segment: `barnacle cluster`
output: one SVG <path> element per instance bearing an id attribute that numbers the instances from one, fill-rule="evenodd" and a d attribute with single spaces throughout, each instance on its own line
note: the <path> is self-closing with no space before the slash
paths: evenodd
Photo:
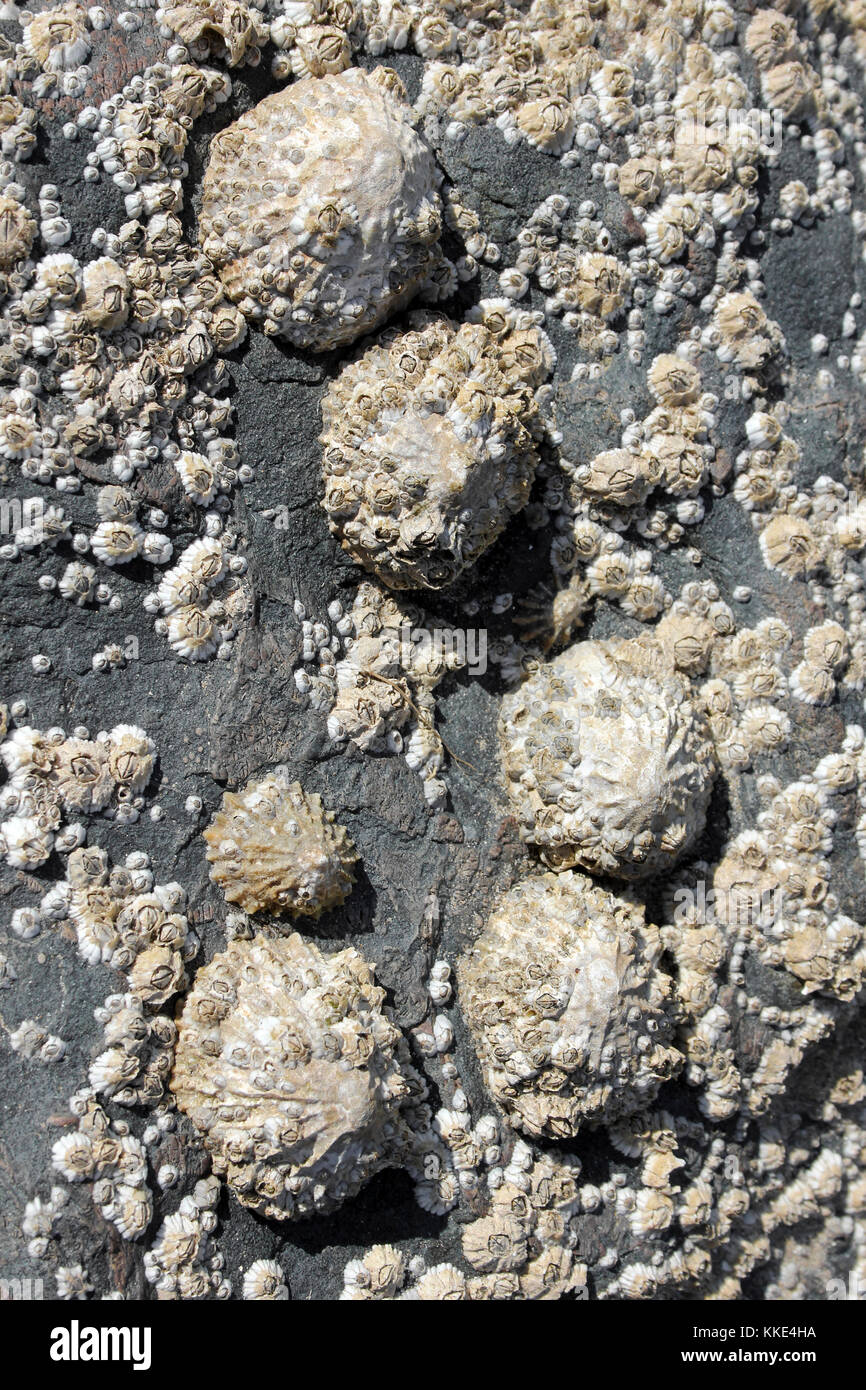
<path id="1" fill-rule="evenodd" d="M 228 902 L 237 904 L 248 913 L 266 912 L 313 918 L 343 902 L 351 890 L 358 855 L 344 828 L 336 823 L 333 812 L 325 811 L 320 797 L 283 777 L 274 776 L 249 784 L 242 793 L 226 793 L 221 808 L 204 833 L 212 878 L 221 886 Z"/>
<path id="2" fill-rule="evenodd" d="M 18 1053 L 28 1060 L 38 1059 L 42 1063 L 50 1064 L 62 1060 L 66 1051 L 66 1042 L 58 1036 L 48 1033 L 34 1020 L 26 1019 L 9 1034 L 9 1043 L 13 1052 Z"/>
<path id="3" fill-rule="evenodd" d="M 362 751 L 374 754 L 402 753 L 408 765 L 421 777 L 427 803 L 435 807 L 444 803 L 447 788 L 439 775 L 444 761 L 444 746 L 435 726 L 434 688 L 448 672 L 460 668 L 465 659 L 455 644 L 434 642 L 434 635 L 423 625 L 420 610 L 403 604 L 370 582 L 360 583 L 351 611 L 345 614 L 338 600 L 329 611 L 330 624 L 308 620 L 303 604 L 295 604 L 303 634 L 302 663 L 293 675 L 298 692 L 327 713 L 327 733 L 339 747 L 350 742 Z M 304 667 L 315 662 L 312 673 Z"/>
<path id="4" fill-rule="evenodd" d="M 95 175 L 104 167 L 124 191 L 128 218 L 114 234 L 97 227 L 91 239 L 98 255 L 86 263 L 58 248 L 69 240 L 72 226 L 61 216 L 57 186 L 46 184 L 40 189 L 41 235 L 49 251 L 40 261 L 28 259 L 36 226 L 25 205 L 21 186 L 4 177 L 0 221 L 5 298 L 3 381 L 9 386 L 0 416 L 0 454 L 19 464 L 22 478 L 72 494 L 81 491 L 83 478 L 100 479 L 97 526 L 72 536 L 58 509 L 44 509 L 41 527 L 20 528 L 1 553 L 8 561 L 48 543 L 71 538 L 79 556 L 90 551 L 100 565 L 119 568 L 141 559 L 156 567 L 168 565 L 175 552 L 161 490 L 139 485 L 140 474 L 163 459 L 171 466 L 191 504 L 202 509 L 203 538 L 188 546 L 146 607 L 179 655 L 193 661 L 227 653 L 249 605 L 238 578 L 246 567 L 223 520 L 233 486 L 251 477 L 227 431 L 232 411 L 224 394 L 229 382 L 220 355 L 240 343 L 247 329 L 242 315 L 225 298 L 208 258 L 185 242 L 179 216 L 184 152 L 192 119 L 228 96 L 229 85 L 220 74 L 185 65 L 158 65 L 130 83 L 107 117 L 90 108 L 81 114 L 80 128 L 102 134 L 88 168 Z M 79 604 L 114 601 L 95 569 L 78 560 L 59 577 L 46 572 L 43 587 Z M 95 456 L 102 455 L 109 472 L 91 471 Z M 203 573 L 201 545 L 210 553 Z"/>
<path id="5" fill-rule="evenodd" d="M 542 428 L 534 393 L 553 365 L 552 347 L 528 314 L 517 314 L 503 301 L 483 301 L 461 326 L 423 313 L 410 316 L 410 332 L 390 331 L 353 363 L 344 367 L 323 400 L 324 504 L 332 529 L 352 556 L 391 587 L 437 589 L 449 584 L 496 540 L 512 516 L 528 501 Z"/>
<path id="6" fill-rule="evenodd" d="M 89 1067 L 87 1081 L 68 1101 L 73 1125 L 52 1147 L 53 1168 L 69 1182 L 88 1184 L 94 1204 L 126 1241 L 142 1238 L 153 1217 L 153 1198 L 148 1182 L 147 1146 L 131 1132 L 127 1120 L 111 1118 L 106 1106 L 160 1106 L 166 1094 L 177 1030 L 169 1011 L 174 998 L 188 983 L 185 966 L 197 953 L 198 941 L 184 914 L 185 894 L 178 883 L 156 884 L 146 854 L 133 850 L 123 866 L 113 865 L 105 851 L 94 845 L 82 844 L 68 855 L 65 879 L 45 893 L 37 909 L 21 910 L 11 925 L 26 941 L 59 923 L 75 934 L 80 954 L 89 965 L 107 965 L 123 974 L 123 987 L 94 1011 L 103 1029 L 102 1048 Z M 21 1045 L 31 1051 L 38 1045 L 42 1061 L 51 1061 L 57 1049 L 43 1032 L 40 1040 L 26 1022 L 19 1029 Z M 45 1255 L 51 1226 L 41 1222 L 31 1238 L 40 1241 L 39 1256 Z"/>
<path id="7" fill-rule="evenodd" d="M 524 839 L 538 847 L 546 864 L 558 868 L 581 867 L 634 880 L 669 869 L 701 832 L 717 766 L 707 727 L 688 678 L 674 668 L 660 644 L 634 640 L 615 642 L 581 641 L 539 668 L 503 700 L 500 722 L 503 768 Z"/>
<path id="8" fill-rule="evenodd" d="M 866 946 L 861 925 L 841 910 L 833 879 L 831 858 L 837 814 L 834 799 L 856 788 L 861 801 L 864 772 L 862 727 L 850 726 L 839 752 L 825 755 L 810 773 L 784 786 L 768 774 L 758 782 L 764 806 L 756 827 L 732 838 L 715 865 L 699 860 L 673 876 L 666 886 L 666 905 L 673 921 L 661 931 L 679 969 L 678 992 L 691 1020 L 685 1033 L 686 1079 L 705 1087 L 699 1105 L 715 1120 L 739 1111 L 761 1115 L 782 1092 L 789 1075 L 815 1043 L 831 1035 L 866 982 Z M 743 984 L 754 963 L 790 973 L 805 1001 L 798 1009 L 784 1010 L 758 992 L 740 1003 L 760 1024 L 760 1059 L 747 1065 L 735 1046 L 735 1021 L 724 999 L 723 978 Z M 703 899 L 695 890 L 703 882 Z"/>
<path id="9" fill-rule="evenodd" d="M 257 64 L 261 58 L 261 49 L 268 40 L 268 29 L 258 12 L 234 0 L 193 0 L 191 2 L 157 8 L 156 16 L 167 33 L 176 36 L 195 60 L 222 59 L 230 67 L 246 64 Z"/>
<path id="10" fill-rule="evenodd" d="M 307 78 L 270 96 L 214 139 L 204 181 L 201 220 L 202 247 L 218 269 L 228 294 L 249 319 L 294 344 L 322 351 L 351 342 L 406 305 L 433 270 L 440 255 L 441 207 L 437 190 L 439 178 L 430 149 L 414 130 L 403 86 L 394 71 L 382 67 L 368 74 L 359 69 Z"/>
<path id="11" fill-rule="evenodd" d="M 43 731 L 24 724 L 16 728 L 0 746 L 0 756 L 9 778 L 0 792 L 0 812 L 5 817 L 0 825 L 0 846 L 9 866 L 31 869 L 45 863 L 54 849 L 69 853 L 82 844 L 84 833 L 80 823 L 64 824 L 65 817 L 98 812 L 126 822 L 136 820 L 144 803 L 142 794 L 150 780 L 155 762 L 155 746 L 144 730 L 132 725 L 122 724 L 91 739 L 88 730 L 81 725 L 69 737 L 59 726 Z"/>
<path id="12" fill-rule="evenodd" d="M 393 1245 L 376 1245 L 344 1267 L 342 1301 L 427 1301 L 550 1300 L 572 1294 L 582 1298 L 587 1296 L 587 1266 L 573 1256 L 578 1238 L 571 1221 L 580 1212 L 580 1161 L 567 1157 L 535 1156 L 521 1140 L 511 1147 L 509 1162 L 492 1172 L 483 1213 L 463 1225 L 460 1254 L 471 1273 L 447 1261 L 428 1266 L 421 1256 L 409 1260 Z M 499 1149 L 499 1124 L 492 1115 L 482 1117 L 473 1129 L 489 1149 Z"/>
<path id="13" fill-rule="evenodd" d="M 104 1107 L 86 1094 L 78 1094 L 72 1100 L 73 1114 L 78 1117 L 78 1125 L 55 1143 L 52 1152 L 52 1162 L 57 1172 L 72 1183 L 86 1182 L 90 1184 L 94 1202 L 105 1219 L 111 1221 L 124 1239 L 135 1240 L 142 1237 L 153 1216 L 152 1198 L 147 1185 L 147 1154 L 144 1146 L 123 1121 L 112 1123 Z"/>
<path id="14" fill-rule="evenodd" d="M 377 1171 L 398 1161 L 409 1136 L 403 1109 L 418 1105 L 424 1086 L 410 1064 L 404 1041 L 383 1007 L 384 991 L 375 984 L 371 968 L 352 947 L 325 958 L 313 944 L 295 934 L 276 940 L 237 940 L 198 973 L 179 1022 L 179 1037 L 171 1083 L 177 1102 L 200 1130 L 213 1157 L 215 1171 L 223 1174 L 242 1203 L 266 1216 L 282 1219 L 331 1210 L 357 1191 Z"/>
<path id="15" fill-rule="evenodd" d="M 145 1275 L 161 1299 L 195 1300 L 210 1296 L 220 1299 L 226 1299 L 232 1291 L 230 1281 L 225 1278 L 223 1256 L 212 1247 L 212 1238 L 217 1226 L 216 1208 L 221 1194 L 221 1184 L 212 1176 L 196 1182 L 192 1192 L 182 1198 L 176 1211 L 166 1216 L 158 1231 L 153 1245 L 146 1253 L 143 1260 Z"/>
<path id="16" fill-rule="evenodd" d="M 671 1007 L 672 981 L 656 967 L 662 946 L 656 929 L 648 925 L 638 904 L 610 895 L 581 874 L 569 871 L 524 879 L 496 904 L 480 936 L 458 968 L 462 1002 L 485 1072 L 486 1085 L 517 1125 L 530 1134 L 572 1138 L 585 1121 L 611 1120 L 651 1103 L 661 1083 L 677 1073 L 683 1057 L 671 1043 L 675 1017 Z"/>

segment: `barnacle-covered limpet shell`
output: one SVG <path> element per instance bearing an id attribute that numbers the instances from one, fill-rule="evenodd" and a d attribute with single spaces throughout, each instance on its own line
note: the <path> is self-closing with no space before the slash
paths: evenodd
<path id="1" fill-rule="evenodd" d="M 334 813 L 325 810 L 320 797 L 277 775 L 250 784 L 240 793 L 227 792 L 220 809 L 204 832 L 212 879 L 220 885 L 228 901 L 251 913 L 266 911 L 318 918 L 322 912 L 343 903 L 351 890 L 358 855 L 346 831 L 334 821 Z"/>
<path id="2" fill-rule="evenodd" d="M 636 880 L 669 869 L 702 829 L 717 764 L 706 722 L 695 701 L 688 677 L 675 670 L 669 654 L 652 640 L 578 642 L 534 672 L 502 701 L 500 736 L 505 776 L 524 839 L 539 849 L 545 863 L 554 868 L 582 867 L 591 871 Z"/>
<path id="3" fill-rule="evenodd" d="M 641 906 L 602 890 L 579 872 L 525 878 L 498 901 L 477 943 L 457 964 L 462 1004 L 490 1090 L 515 1125 L 531 1134 L 561 1138 L 574 1136 L 583 1122 L 612 1121 L 651 1102 L 661 1083 L 677 1072 L 683 1057 L 670 1043 L 675 1023 L 672 980 L 656 967 L 662 944 L 655 928 L 646 924 Z"/>
<path id="4" fill-rule="evenodd" d="M 214 139 L 204 181 L 201 221 L 203 248 L 218 269 L 228 294 L 248 318 L 298 346 L 323 351 L 355 340 L 408 302 L 440 259 L 441 210 L 437 189 L 439 178 L 432 154 L 415 130 L 400 82 L 388 68 L 368 73 L 355 68 L 340 73 L 306 78 L 266 98 Z"/>
<path id="5" fill-rule="evenodd" d="M 217 1173 L 224 1175 L 239 1201 L 268 1218 L 287 1219 L 335 1209 L 381 1169 L 399 1162 L 408 1136 L 403 1108 L 423 1095 L 423 1084 L 410 1065 L 406 1042 L 383 1008 L 384 991 L 375 985 L 372 968 L 351 948 L 325 958 L 314 945 L 295 934 L 282 939 L 236 939 L 197 976 L 181 1015 L 172 1087 L 178 1103 L 203 1135 Z"/>
<path id="6" fill-rule="evenodd" d="M 458 326 L 439 316 L 413 313 L 409 333 L 390 331 L 339 374 L 322 401 L 324 502 L 331 527 L 346 550 L 392 588 L 440 588 L 450 583 L 497 539 L 510 519 L 527 502 L 538 457 L 535 442 L 541 427 L 533 389 L 546 377 L 554 356 L 544 334 L 497 301 L 482 301 L 479 321 Z"/>

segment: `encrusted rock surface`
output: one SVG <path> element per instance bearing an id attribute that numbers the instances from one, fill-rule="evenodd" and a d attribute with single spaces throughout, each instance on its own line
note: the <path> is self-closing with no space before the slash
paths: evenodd
<path id="1" fill-rule="evenodd" d="M 866 1086 L 864 1080 L 866 753 L 864 174 L 863 7 L 809 0 L 772 11 L 744 3 L 460 6 L 188 0 L 156 10 L 49 5 L 0 17 L 0 807 L 1 1289 L 67 1299 L 825 1300 L 866 1284 Z M 346 550 L 329 528 L 322 429 L 378 447 L 393 426 L 379 403 L 370 421 L 340 387 L 418 330 L 418 312 L 462 335 L 538 338 L 542 362 L 496 363 L 516 401 L 506 423 L 527 484 L 494 537 L 437 504 L 437 564 L 393 565 L 391 517 L 410 518 L 405 487 L 390 513 L 358 499 L 365 530 Z M 271 981 L 288 949 L 305 978 L 268 1019 L 302 1011 L 323 1096 L 351 1081 L 348 1105 L 309 1115 L 311 1143 L 332 1141 L 337 1179 L 252 1118 L 268 1092 L 244 1097 L 239 1164 L 174 1102 L 178 1026 L 199 1085 L 217 1061 L 191 1012 L 225 962 L 257 958 Z M 352 891 L 317 916 L 239 911 L 209 874 L 207 826 L 276 771 L 334 812 L 357 851 Z M 538 735 L 546 844 L 535 844 L 539 788 L 518 780 L 519 814 L 502 777 L 499 717 L 580 650 L 615 692 L 579 717 L 589 739 L 567 780 L 556 781 L 560 731 Z M 492 1063 L 464 979 L 518 882 L 549 934 L 545 968 L 576 959 L 606 986 L 588 1001 L 570 975 L 563 1015 L 536 1017 L 531 930 L 499 947 L 521 962 L 492 1002 L 509 1034 Z M 240 124 L 283 163 L 272 211 L 286 222 L 230 265 L 210 224 L 209 173 Z M 479 491 L 498 481 L 488 412 L 473 420 L 471 392 L 433 464 L 480 449 Z M 377 1077 L 335 1063 L 329 982 L 346 980 L 359 984 L 338 1026 L 354 1038 L 377 1036 Z M 540 1026 L 553 1054 L 564 1016 L 584 1029 L 586 1055 L 497 1074 Z M 383 206 L 369 142 L 325 154 L 328 127 L 355 132 L 365 111 L 393 177 Z M 288 1065 L 255 997 L 238 981 L 256 1062 Z M 316 109 L 300 166 L 265 113 Z M 235 153 L 242 235 L 251 235 L 269 178 L 245 176 Z M 400 418 L 422 433 L 447 415 L 399 380 Z M 293 170 L 317 162 L 309 206 L 285 202 Z M 572 897 L 598 905 L 579 929 L 547 908 Z M 263 278 L 298 254 L 282 306 Z M 364 92 L 353 113 L 320 109 L 321 93 Z M 644 711 L 663 706 L 657 737 L 636 738 Z M 298 1220 L 261 1219 L 276 1192 Z M 558 727 L 567 702 L 559 690 L 545 711 Z M 335 219 L 326 183 L 347 179 Z"/>

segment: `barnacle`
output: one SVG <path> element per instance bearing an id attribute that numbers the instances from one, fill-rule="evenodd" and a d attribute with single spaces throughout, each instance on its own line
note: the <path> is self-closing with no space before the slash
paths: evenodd
<path id="1" fill-rule="evenodd" d="M 671 193 L 657 209 L 646 218 L 646 243 L 651 255 L 663 265 L 679 257 L 685 249 L 690 238 L 704 244 L 712 244 L 714 236 L 706 218 L 703 206 L 695 194 L 690 193 L 678 194 Z"/>
<path id="2" fill-rule="evenodd" d="M 772 518 L 760 535 L 760 546 L 767 568 L 777 568 L 792 577 L 800 577 L 814 571 L 821 562 L 821 553 L 813 531 L 807 519 L 782 512 Z"/>
<path id="3" fill-rule="evenodd" d="M 836 675 L 840 674 L 848 660 L 850 652 L 850 640 L 845 630 L 838 622 L 827 621 L 808 630 L 803 643 L 804 656 L 807 661 Z"/>
<path id="4" fill-rule="evenodd" d="M 762 9 L 757 11 L 751 20 L 745 34 L 745 46 L 761 69 L 769 68 L 783 61 L 797 57 L 799 53 L 796 22 L 792 17 L 776 9 Z"/>
<path id="5" fill-rule="evenodd" d="M 87 264 L 83 272 L 84 312 L 93 328 L 110 331 L 122 327 L 127 320 L 129 311 L 130 284 L 126 272 L 118 262 L 109 257 L 101 257 Z"/>
<path id="6" fill-rule="evenodd" d="M 226 793 L 221 808 L 204 832 L 212 878 L 221 886 L 228 901 L 251 913 L 265 911 L 315 917 L 343 902 L 351 890 L 357 854 L 345 830 L 335 822 L 333 813 L 325 810 L 320 797 L 278 775 L 249 784 L 242 793 Z"/>
<path id="7" fill-rule="evenodd" d="M 75 68 L 86 59 L 91 49 L 86 11 L 74 1 L 51 8 L 31 16 L 24 33 L 24 47 L 46 70 L 61 71 Z"/>
<path id="8" fill-rule="evenodd" d="M 91 538 L 91 546 L 98 559 L 110 566 L 127 563 L 132 560 L 140 553 L 143 541 L 143 532 L 136 522 L 103 521 L 94 531 Z"/>
<path id="9" fill-rule="evenodd" d="M 533 391 L 550 367 L 550 351 L 543 334 L 494 302 L 488 302 L 485 320 L 460 326 L 428 314 L 414 314 L 410 333 L 389 332 L 356 361 L 343 368 L 323 399 L 325 506 L 332 529 L 350 554 L 393 588 L 439 588 L 450 583 L 498 538 L 511 516 L 527 502 L 537 456 L 535 442 L 541 427 Z"/>
<path id="10" fill-rule="evenodd" d="M 575 124 L 572 104 L 558 94 L 525 103 L 520 109 L 517 116 L 518 128 L 530 144 L 546 153 L 558 155 L 568 150 L 574 140 Z"/>
<path id="11" fill-rule="evenodd" d="M 12 867 L 24 869 L 35 868 L 42 864 L 49 858 L 54 842 L 54 836 L 51 829 L 43 824 L 36 817 L 16 815 L 0 824 L 0 846 L 5 854 L 7 864 Z"/>
<path id="12" fill-rule="evenodd" d="M 248 1300 L 261 1301 L 285 1301 L 288 1297 L 288 1290 L 281 1267 L 276 1260 L 258 1259 L 251 1264 L 245 1273 L 243 1285 L 243 1297 Z"/>
<path id="13" fill-rule="evenodd" d="M 80 739 L 69 739 L 61 746 L 57 766 L 58 790 L 68 810 L 75 812 L 86 812 L 103 809 L 109 802 L 114 786 L 105 745 L 96 741 Z"/>
<path id="14" fill-rule="evenodd" d="M 640 641 L 579 642 L 537 670 L 503 700 L 499 726 L 504 771 L 523 837 L 538 848 L 546 864 L 559 868 L 578 866 L 630 879 L 648 876 L 670 867 L 702 829 L 713 782 L 715 760 L 706 723 L 695 702 L 687 677 L 678 673 L 660 644 Z"/>
<path id="15" fill-rule="evenodd" d="M 588 464 L 578 467 L 575 471 L 575 478 L 583 493 L 591 499 L 619 506 L 629 506 L 643 501 L 660 478 L 661 466 L 650 451 L 633 452 L 623 449 L 614 449 L 597 454 Z"/>
<path id="16" fill-rule="evenodd" d="M 174 464 L 181 481 L 185 492 L 197 505 L 205 506 L 212 502 L 219 488 L 219 483 L 216 470 L 205 455 L 190 451 L 182 451 Z"/>
<path id="17" fill-rule="evenodd" d="M 404 1297 L 414 1300 L 429 1301 L 461 1301 L 467 1298 L 465 1277 L 456 1267 L 443 1263 L 428 1270 Z"/>
<path id="18" fill-rule="evenodd" d="M 658 162 L 651 154 L 627 160 L 618 170 L 618 187 L 623 196 L 638 206 L 645 207 L 656 201 L 660 195 L 663 185 L 660 175 Z"/>
<path id="19" fill-rule="evenodd" d="M 344 1301 L 359 1301 L 394 1298 L 403 1283 L 406 1270 L 406 1262 L 401 1252 L 392 1245 L 376 1245 L 366 1252 L 363 1258 L 349 1262 L 344 1271 L 344 1289 L 340 1299 Z"/>
<path id="20" fill-rule="evenodd" d="M 697 400 L 701 385 L 700 374 L 694 364 L 676 354 L 664 353 L 655 357 L 647 373 L 647 383 L 655 398 L 662 406 L 677 407 L 688 405 Z"/>
<path id="21" fill-rule="evenodd" d="M 139 726 L 122 724 L 114 727 L 108 735 L 108 764 L 113 779 L 121 786 L 133 791 L 142 791 L 150 779 L 155 761 L 155 744 Z"/>
<path id="22" fill-rule="evenodd" d="M 462 1244 L 464 1256 L 474 1269 L 482 1273 L 496 1273 L 520 1269 L 527 1259 L 527 1245 L 525 1233 L 520 1223 L 513 1216 L 494 1214 L 477 1220 L 464 1227 L 462 1235 Z"/>
<path id="23" fill-rule="evenodd" d="M 457 964 L 461 996 L 488 1086 L 514 1124 L 532 1134 L 563 1138 L 575 1135 L 583 1122 L 611 1121 L 650 1102 L 662 1082 L 677 1072 L 683 1058 L 670 1043 L 673 1032 L 672 981 L 657 968 L 661 945 L 656 929 L 645 923 L 642 909 L 627 899 L 614 897 L 577 872 L 526 878 L 497 902 L 478 941 Z M 466 1254 L 474 1264 L 475 1241 Z M 496 1268 L 492 1261 L 476 1268 Z"/>
<path id="24" fill-rule="evenodd" d="M 278 939 L 235 940 L 198 974 L 183 1009 L 171 1085 L 178 1103 L 201 1132 L 212 1155 L 215 1171 L 224 1175 L 241 1203 L 268 1217 L 283 1219 L 332 1210 L 352 1195 L 379 1169 L 398 1163 L 408 1138 L 406 1113 L 424 1089 L 409 1063 L 407 1046 L 383 1007 L 384 991 L 374 984 L 372 969 L 353 948 L 326 957 L 296 934 Z"/>
<path id="25" fill-rule="evenodd" d="M 297 345 L 321 351 L 351 342 L 406 305 L 438 263 L 441 220 L 437 171 L 429 149 L 413 129 L 399 80 L 387 69 L 349 71 L 306 79 L 270 96 L 214 139 L 204 180 L 201 225 L 204 250 L 218 268 L 228 294 L 248 318 Z"/>
<path id="26" fill-rule="evenodd" d="M 179 655 L 190 661 L 207 660 L 218 647 L 218 637 L 215 624 L 206 610 L 194 604 L 177 607 L 170 615 L 167 625 L 167 637 L 172 648 Z"/>
<path id="27" fill-rule="evenodd" d="M 0 197 L 0 270 L 6 270 L 28 255 L 36 232 L 36 223 L 24 205 L 16 199 L 3 193 Z"/>
<path id="28" fill-rule="evenodd" d="M 812 114 L 815 108 L 817 83 L 815 74 L 798 61 L 787 61 L 775 65 L 762 72 L 762 90 L 767 106 L 780 109 L 787 119 L 797 119 Z"/>
<path id="29" fill-rule="evenodd" d="M 184 43 L 194 48 L 202 49 L 209 55 L 223 57 L 231 68 L 248 59 L 257 59 L 259 49 L 267 40 L 267 30 L 254 10 L 235 0 L 187 0 L 186 3 L 170 6 L 158 11 L 158 17 Z"/>
<path id="30" fill-rule="evenodd" d="M 590 253 L 581 257 L 577 264 L 574 286 L 577 302 L 586 312 L 604 319 L 611 319 L 621 312 L 626 302 L 631 286 L 631 277 L 628 269 L 612 256 L 599 253 Z"/>
<path id="31" fill-rule="evenodd" d="M 36 142 L 37 113 L 32 106 L 26 106 L 15 96 L 5 91 L 9 81 L 4 78 L 3 92 L 0 96 L 0 151 L 4 155 L 13 157 L 17 163 L 28 159 L 32 153 Z M 58 244 L 52 239 L 50 223 L 43 222 L 43 237 L 47 245 Z M 23 191 L 20 186 L 11 186 L 19 196 Z M 61 235 L 60 242 L 66 239 Z"/>
<path id="32" fill-rule="evenodd" d="M 719 337 L 717 355 L 724 361 L 733 361 L 744 370 L 751 371 L 764 368 L 780 350 L 783 339 L 777 325 L 769 320 L 763 308 L 750 292 L 730 292 L 720 298 L 713 314 L 713 322 Z"/>

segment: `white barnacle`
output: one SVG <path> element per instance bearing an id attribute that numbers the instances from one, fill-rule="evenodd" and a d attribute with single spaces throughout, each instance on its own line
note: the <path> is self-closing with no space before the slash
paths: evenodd
<path id="1" fill-rule="evenodd" d="M 85 1134 L 77 1130 L 61 1137 L 54 1145 L 52 1151 L 52 1161 L 55 1169 L 70 1181 L 82 1181 L 93 1175 L 95 1164 L 91 1139 Z"/>
<path id="2" fill-rule="evenodd" d="M 205 455 L 183 450 L 175 462 L 175 468 L 181 480 L 185 492 L 197 505 L 204 506 L 208 505 L 213 501 L 219 490 L 219 482 L 216 470 Z"/>
<path id="3" fill-rule="evenodd" d="M 58 583 L 58 590 L 63 598 L 79 606 L 83 606 L 94 601 L 97 582 L 97 572 L 93 567 L 80 561 L 71 561 L 66 567 Z"/>
<path id="4" fill-rule="evenodd" d="M 38 867 L 49 858 L 54 842 L 53 831 L 43 826 L 39 820 L 31 816 L 20 816 L 14 816 L 0 824 L 0 844 L 3 848 L 7 864 L 11 867 L 26 869 Z"/>
<path id="5" fill-rule="evenodd" d="M 167 629 L 169 644 L 177 654 L 191 661 L 206 660 L 214 654 L 219 644 L 219 638 L 216 626 L 206 610 L 196 605 L 188 605 L 176 609 L 169 618 Z"/>
<path id="6" fill-rule="evenodd" d="M 137 522 L 103 521 L 96 528 L 91 537 L 91 547 L 97 558 L 110 566 L 128 563 L 140 553 L 143 537 L 142 531 Z"/>
<path id="7" fill-rule="evenodd" d="M 244 1275 L 242 1295 L 245 1300 L 260 1301 L 284 1301 L 289 1298 L 289 1292 L 281 1266 L 276 1260 L 258 1259 L 251 1264 Z"/>
<path id="8" fill-rule="evenodd" d="M 58 1266 L 55 1274 L 58 1299 L 80 1301 L 86 1300 L 93 1291 L 93 1286 L 87 1273 L 82 1265 L 78 1264 L 74 1266 Z"/>

